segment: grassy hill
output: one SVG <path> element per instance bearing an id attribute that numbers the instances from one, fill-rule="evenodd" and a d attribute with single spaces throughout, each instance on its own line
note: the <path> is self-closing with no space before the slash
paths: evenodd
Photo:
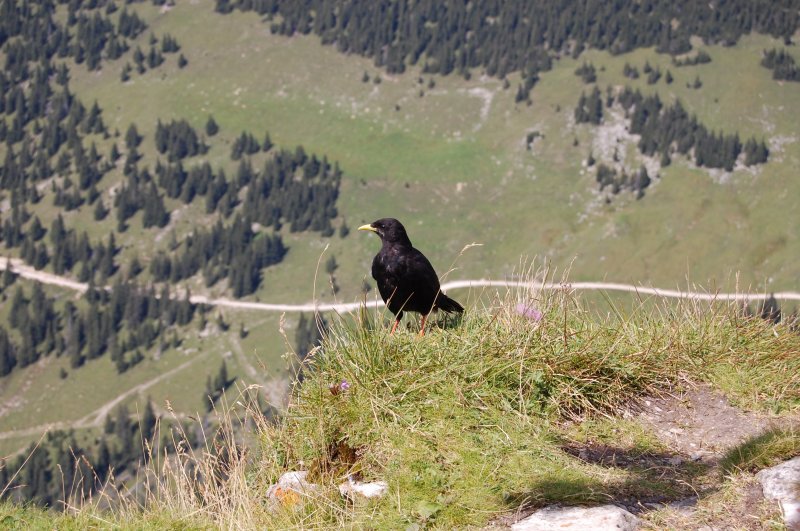
<path id="1" fill-rule="evenodd" d="M 312 36 L 284 37 L 270 34 L 269 26 L 253 13 L 215 14 L 210 0 L 200 0 L 163 9 L 143 2 L 132 7 L 150 27 L 133 42 L 146 48 L 150 33 L 174 35 L 190 63 L 182 69 L 171 56 L 164 65 L 122 84 L 119 72 L 134 50 L 94 71 L 70 63 L 71 88 L 88 107 L 97 99 L 108 127 L 123 132 L 133 122 L 143 136 L 143 160 L 152 167 L 157 159 L 153 138 L 158 120 L 184 119 L 200 130 L 212 114 L 222 129 L 207 154 L 197 157 L 234 175 L 237 164 L 229 160 L 230 144 L 245 130 L 260 138 L 267 130 L 278 147 L 299 146 L 338 162 L 344 171 L 337 222 L 352 227 L 389 215 L 404 220 L 413 242 L 429 256 L 441 274 L 455 265 L 448 278 L 505 278 L 517 274 L 520 256 L 541 256 L 560 271 L 569 268 L 571 280 L 606 280 L 672 287 L 696 282 L 713 289 L 795 290 L 800 270 L 797 232 L 800 195 L 795 175 L 800 156 L 796 110 L 800 108 L 800 93 L 794 83 L 773 81 L 770 71 L 758 65 L 762 50 L 784 45 L 771 37 L 750 34 L 731 47 L 693 43 L 713 58 L 708 64 L 675 68 L 670 57 L 645 48 L 617 56 L 590 49 L 576 59 L 561 57 L 533 88 L 530 105 L 513 101 L 519 74 L 509 75 L 509 86 L 476 70 L 470 79 L 424 74 L 414 66 L 402 75 L 388 75 L 367 58 L 341 54 Z M 203 409 L 203 384 L 224 358 L 241 384 L 266 384 L 275 402 L 292 373 L 283 357 L 290 349 L 298 316 L 225 311 L 228 333 L 214 327 L 215 312 L 202 329 L 200 318 L 188 328 L 180 348 L 148 352 L 145 361 L 120 377 L 106 356 L 60 378 L 68 360 L 52 357 L 5 377 L 0 384 L 0 451 L 13 455 L 35 439 L 36 428 L 56 421 L 78 428 L 89 439 L 101 424 L 98 415 L 110 404 L 151 400 L 161 408 L 167 402 L 182 415 L 194 415 Z M 643 162 L 633 139 L 616 136 L 612 115 L 602 128 L 574 124 L 573 109 L 581 93 L 590 90 L 573 71 L 586 60 L 595 65 L 600 89 L 629 85 L 668 101 L 677 98 L 710 129 L 766 139 L 772 153 L 767 165 L 725 173 L 700 169 L 676 156 L 640 201 L 624 194 L 606 203 L 584 162 L 589 154 L 610 157 L 615 144 L 631 169 Z M 289 253 L 281 264 L 266 269 L 254 301 L 293 302 L 334 298 L 318 260 L 336 257 L 337 300 L 357 300 L 378 242 L 355 232 L 342 239 L 282 230 Z M 157 249 L 166 249 L 172 232 L 180 240 L 195 227 L 214 223 L 200 205 L 166 200 L 173 217 L 165 229 L 142 229 L 139 212 L 126 232 L 116 234 L 123 268 L 134 256 L 146 263 Z M 115 229 L 115 220 L 95 223 L 90 206 L 62 213 L 67 224 L 100 239 Z M 622 76 L 625 63 L 641 68 L 647 62 L 673 74 L 674 82 L 652 85 Z M 29 208 L 48 228 L 58 212 L 47 189 L 41 202 Z M 124 177 L 118 168 L 100 182 L 102 197 L 108 202 Z M 182 283 L 196 293 L 229 296 L 224 282 L 209 290 L 197 279 Z M 121 139 L 95 139 L 103 154 Z M 526 137 L 534 130 L 542 135 L 526 148 Z M 699 90 L 686 87 L 698 76 L 704 85 Z M 474 242 L 482 244 L 459 257 L 460 250 Z M 458 293 L 460 298 L 478 301 L 481 295 Z M 260 166 L 267 155 L 254 155 L 254 166 Z M 241 325 L 250 331 L 244 339 L 237 335 Z M 64 302 L 72 293 L 53 291 Z"/>
<path id="2" fill-rule="evenodd" d="M 553 503 L 592 505 L 614 502 L 636 507 L 647 528 L 696 528 L 702 525 L 772 529 L 777 507 L 748 499 L 753 472 L 800 453 L 798 432 L 798 335 L 784 326 L 773 326 L 760 319 L 744 319 L 733 306 L 685 306 L 597 319 L 569 294 L 528 292 L 473 311 L 455 326 L 431 329 L 424 337 L 402 331 L 390 337 L 386 329 L 373 329 L 375 314 L 337 320 L 321 349 L 305 364 L 303 384 L 294 388 L 287 413 L 274 424 L 247 407 L 243 395 L 232 393 L 221 410 L 224 427 L 199 450 L 168 459 L 154 458 L 147 470 L 168 479 L 152 483 L 143 507 L 131 502 L 109 513 L 101 511 L 102 495 L 60 516 L 5 505 L 0 512 L 11 526 L 77 528 L 87 525 L 144 528 L 365 528 L 425 527 L 447 529 L 507 524 L 515 514 Z M 769 412 L 776 428 L 749 436 L 730 449 L 710 445 L 711 426 L 702 428 L 706 458 L 692 459 L 641 418 L 634 404 L 687 391 L 705 385 L 748 414 L 749 423 Z M 273 502 L 264 497 L 269 485 L 288 470 L 307 470 L 315 491 L 307 496 L 292 495 Z M 380 499 L 347 501 L 336 488 L 349 475 L 388 482 L 388 494 Z M 665 504 L 698 496 L 695 508 L 687 515 Z M 531 319 L 516 309 L 519 304 L 542 311 L 541 319 Z"/>

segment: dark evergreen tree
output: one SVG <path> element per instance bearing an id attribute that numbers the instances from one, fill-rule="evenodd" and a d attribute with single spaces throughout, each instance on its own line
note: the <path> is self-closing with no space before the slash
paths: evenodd
<path id="1" fill-rule="evenodd" d="M 742 144 L 737 134 L 727 134 L 711 132 L 686 111 L 679 100 L 666 108 L 657 95 L 644 97 L 640 92 L 627 87 L 617 95 L 616 100 L 623 108 L 630 121 L 629 131 L 640 136 L 638 147 L 643 154 L 653 156 L 657 153 L 661 155 L 662 166 L 668 165 L 674 150 L 681 154 L 688 155 L 693 151 L 695 163 L 699 166 L 718 168 L 732 171 L 742 149 Z M 752 154 L 758 145 L 754 139 L 749 139 L 745 144 L 746 162 L 748 151 Z M 761 152 L 763 156 L 751 159 L 753 163 L 766 161 L 766 153 Z"/>
<path id="2" fill-rule="evenodd" d="M 143 440 L 149 444 L 153 444 L 153 439 L 157 422 L 157 418 L 153 409 L 151 400 L 148 398 L 142 414 L 140 430 Z"/>
<path id="3" fill-rule="evenodd" d="M 138 45 L 133 55 L 133 59 L 139 74 L 142 74 L 146 72 L 145 61 L 145 54 Z"/>
<path id="4" fill-rule="evenodd" d="M 575 70 L 575 74 L 583 79 L 584 83 L 594 83 L 597 79 L 595 66 L 590 63 L 584 62 L 580 67 Z"/>
<path id="5" fill-rule="evenodd" d="M 125 138 L 126 146 L 129 150 L 133 150 L 137 148 L 141 142 L 142 138 L 139 134 L 136 126 L 133 122 L 128 127 Z"/>
<path id="6" fill-rule="evenodd" d="M 205 153 L 207 149 L 196 132 L 187 121 L 183 120 L 172 121 L 164 126 L 159 119 L 156 127 L 155 140 L 156 147 L 159 153 L 168 154 L 169 161 L 176 161 L 199 154 Z"/>
<path id="7" fill-rule="evenodd" d="M 109 212 L 102 201 L 97 201 L 93 212 L 93 216 L 96 221 L 100 221 L 104 220 L 107 216 Z"/>
<path id="8" fill-rule="evenodd" d="M 225 361 L 223 360 L 220 367 L 219 371 L 214 381 L 214 385 L 216 390 L 220 392 L 225 390 L 230 384 L 228 375 L 227 368 Z"/>
<path id="9" fill-rule="evenodd" d="M 128 12 L 127 8 L 123 8 L 119 16 L 117 30 L 120 35 L 130 39 L 134 39 L 144 31 L 147 27 L 146 23 L 134 12 Z"/>
<path id="10" fill-rule="evenodd" d="M 13 369 L 16 364 L 16 359 L 15 350 L 5 329 L 0 326 L 0 377 L 8 375 Z"/>
<path id="11" fill-rule="evenodd" d="M 219 128 L 215 120 L 214 120 L 213 116 L 209 115 L 207 122 L 205 127 L 206 135 L 210 137 L 216 135 L 219 130 Z"/>
<path id="12" fill-rule="evenodd" d="M 583 92 L 576 107 L 574 115 L 577 123 L 589 123 L 597 125 L 601 123 L 603 119 L 603 102 L 600 91 L 597 87 L 594 87 L 588 98 Z"/>
<path id="13" fill-rule="evenodd" d="M 710 63 L 712 59 L 705 50 L 699 50 L 695 55 L 681 58 L 673 58 L 673 64 L 679 67 L 688 66 L 693 66 L 697 65 Z"/>
<path id="14" fill-rule="evenodd" d="M 749 138 L 744 147 L 745 157 L 745 165 L 749 166 L 764 163 L 767 161 L 769 155 L 769 151 L 764 141 L 758 142 L 753 138 Z"/>
<path id="15" fill-rule="evenodd" d="M 147 55 L 147 67 L 151 69 L 157 68 L 159 66 L 164 62 L 164 58 L 162 52 L 155 47 L 156 46 L 151 45 L 150 49 Z"/>
<path id="16" fill-rule="evenodd" d="M 165 33 L 162 38 L 161 44 L 161 51 L 164 53 L 175 53 L 180 50 L 180 46 L 175 38 L 170 35 L 169 33 Z"/>
<path id="17" fill-rule="evenodd" d="M 313 319 L 308 319 L 301 312 L 295 335 L 296 353 L 302 362 L 314 348 L 321 344 L 327 325 L 326 321 L 317 313 Z"/>
<path id="18" fill-rule="evenodd" d="M 338 264 L 335 258 L 332 254 L 326 261 L 325 266 L 325 270 L 329 275 L 333 275 L 338 268 Z"/>
<path id="19" fill-rule="evenodd" d="M 253 135 L 247 132 L 243 132 L 234 142 L 231 149 L 231 160 L 240 160 L 243 155 L 251 155 L 260 151 L 261 147 Z"/>
<path id="20" fill-rule="evenodd" d="M 773 79 L 778 80 L 800 82 L 800 71 L 793 56 L 782 49 L 779 51 L 773 48 L 772 50 L 764 51 L 764 55 L 761 62 L 761 65 L 773 71 Z"/>
<path id="21" fill-rule="evenodd" d="M 154 227 L 163 228 L 169 221 L 170 216 L 165 207 L 163 198 L 158 192 L 152 180 L 146 188 L 144 199 L 144 211 L 142 220 L 144 228 Z"/>

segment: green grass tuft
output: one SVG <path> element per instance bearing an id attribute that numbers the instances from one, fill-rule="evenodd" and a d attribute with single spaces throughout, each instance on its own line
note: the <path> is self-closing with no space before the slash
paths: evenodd
<path id="1" fill-rule="evenodd" d="M 794 427 L 787 429 L 772 429 L 751 439 L 727 452 L 721 461 L 721 469 L 724 474 L 731 474 L 741 471 L 747 471 L 754 472 L 774 465 L 800 455 L 800 435 Z"/>

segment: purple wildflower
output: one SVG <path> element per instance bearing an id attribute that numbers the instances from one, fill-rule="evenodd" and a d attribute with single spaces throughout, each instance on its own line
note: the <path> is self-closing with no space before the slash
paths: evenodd
<path id="1" fill-rule="evenodd" d="M 516 313 L 530 320 L 537 322 L 541 320 L 543 316 L 542 312 L 531 306 L 529 306 L 523 303 L 520 303 L 515 306 Z"/>
<path id="2" fill-rule="evenodd" d="M 350 388 L 350 384 L 344 379 L 342 382 L 330 385 L 328 390 L 335 396 L 341 393 L 345 392 Z"/>

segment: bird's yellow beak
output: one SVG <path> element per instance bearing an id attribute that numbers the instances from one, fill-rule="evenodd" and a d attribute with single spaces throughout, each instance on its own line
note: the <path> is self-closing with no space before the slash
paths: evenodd
<path id="1" fill-rule="evenodd" d="M 377 234 L 377 230 L 369 224 L 359 226 L 357 230 L 362 230 L 376 232 Z"/>

